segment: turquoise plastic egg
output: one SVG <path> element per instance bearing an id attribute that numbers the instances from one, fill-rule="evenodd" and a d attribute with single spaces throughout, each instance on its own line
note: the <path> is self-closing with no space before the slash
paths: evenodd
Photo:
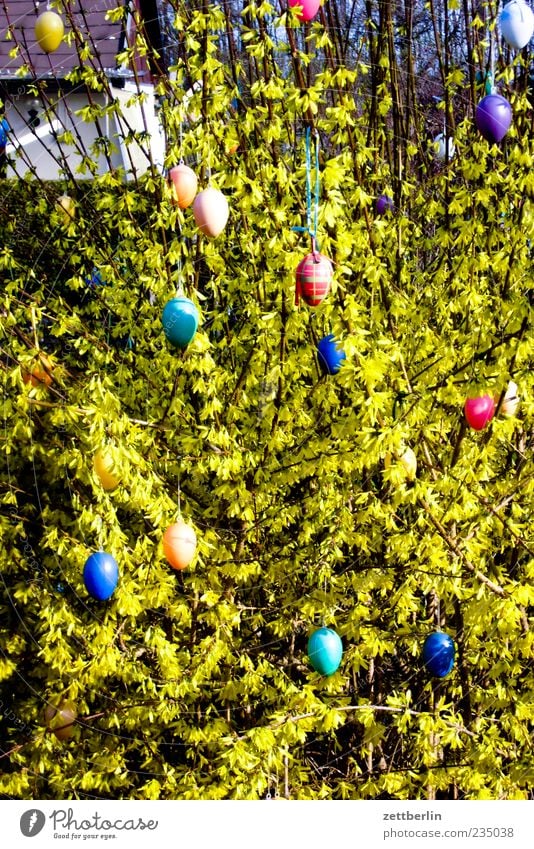
<path id="1" fill-rule="evenodd" d="M 335 631 L 326 627 L 322 627 L 311 634 L 308 643 L 307 651 L 310 662 L 314 670 L 325 676 L 332 675 L 338 668 L 341 662 L 343 651 L 341 639 Z"/>
<path id="2" fill-rule="evenodd" d="M 163 310 L 162 317 L 163 328 L 166 337 L 171 344 L 181 349 L 185 349 L 194 337 L 198 327 L 199 319 L 199 312 L 193 301 L 184 296 L 178 296 L 168 301 Z"/>

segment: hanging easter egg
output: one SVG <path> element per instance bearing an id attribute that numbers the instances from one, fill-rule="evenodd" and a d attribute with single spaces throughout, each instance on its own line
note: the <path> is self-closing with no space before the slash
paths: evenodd
<path id="1" fill-rule="evenodd" d="M 85 282 L 87 287 L 94 290 L 102 286 L 107 286 L 106 282 L 102 279 L 99 269 L 94 268 L 89 276 L 85 278 Z"/>
<path id="2" fill-rule="evenodd" d="M 118 583 L 119 572 L 117 563 L 113 556 L 105 552 L 100 551 L 92 554 L 86 561 L 83 572 L 83 579 L 87 590 L 90 595 L 97 600 L 102 601 L 109 599 L 113 593 Z"/>
<path id="3" fill-rule="evenodd" d="M 314 670 L 325 676 L 332 675 L 339 667 L 342 657 L 343 649 L 341 640 L 337 633 L 331 629 L 322 627 L 311 634 L 308 641 L 307 651 L 310 662 Z"/>
<path id="4" fill-rule="evenodd" d="M 464 406 L 464 412 L 466 420 L 470 427 L 478 431 L 483 430 L 493 417 L 495 410 L 495 402 L 493 397 L 486 393 L 485 395 L 467 399 Z"/>
<path id="5" fill-rule="evenodd" d="M 386 194 L 382 194 L 377 198 L 376 205 L 376 211 L 378 215 L 382 215 L 388 212 L 393 212 L 394 208 L 394 203 L 392 198 Z"/>
<path id="6" fill-rule="evenodd" d="M 512 381 L 509 382 L 500 410 L 501 414 L 506 417 L 511 417 L 516 414 L 520 400 L 517 394 L 517 390 L 518 388 L 516 383 Z"/>
<path id="7" fill-rule="evenodd" d="M 451 671 L 454 665 L 455 653 L 455 645 L 453 640 L 448 634 L 441 632 L 434 632 L 427 636 L 424 643 L 422 655 L 423 662 L 427 670 L 432 676 L 442 678 L 446 677 Z"/>
<path id="8" fill-rule="evenodd" d="M 56 204 L 61 214 L 65 226 L 68 226 L 73 221 L 75 214 L 75 205 L 73 199 L 67 195 L 63 195 L 57 198 Z"/>
<path id="9" fill-rule="evenodd" d="M 51 53 L 58 49 L 64 34 L 64 25 L 61 17 L 53 11 L 45 11 L 36 20 L 34 31 L 36 40 L 42 50 L 47 53 Z"/>
<path id="10" fill-rule="evenodd" d="M 408 447 L 404 451 L 402 450 L 394 456 L 388 452 L 385 457 L 384 462 L 385 469 L 389 469 L 394 462 L 399 463 L 403 468 L 407 478 L 410 480 L 414 480 L 417 472 L 417 460 L 414 450 Z"/>
<path id="11" fill-rule="evenodd" d="M 6 119 L 0 119 L 0 150 L 6 147 L 7 141 L 7 134 L 10 129 L 10 127 Z"/>
<path id="12" fill-rule="evenodd" d="M 173 345 L 183 350 L 193 339 L 197 330 L 199 321 L 199 312 L 193 301 L 184 296 L 178 296 L 168 301 L 163 310 L 162 317 L 162 322 L 165 335 L 168 341 Z"/>
<path id="13" fill-rule="evenodd" d="M 441 161 L 450 160 L 452 159 L 455 153 L 455 147 L 453 139 L 450 136 L 447 140 L 444 133 L 440 133 L 434 138 L 433 145 L 436 158 Z"/>
<path id="14" fill-rule="evenodd" d="M 225 150 L 228 155 L 232 156 L 238 151 L 240 141 L 234 129 L 230 129 L 227 134 L 225 140 Z"/>
<path id="15" fill-rule="evenodd" d="M 198 184 L 198 180 L 194 171 L 183 163 L 179 164 L 169 170 L 169 176 L 176 204 L 183 210 L 192 204 L 197 192 Z"/>
<path id="16" fill-rule="evenodd" d="M 298 265 L 296 271 L 296 294 L 295 301 L 298 306 L 300 296 L 310 306 L 318 306 L 324 299 L 328 293 L 332 282 L 333 270 L 331 261 L 317 251 L 307 255 Z"/>
<path id="17" fill-rule="evenodd" d="M 500 14 L 499 19 L 500 30 L 504 39 L 510 47 L 519 50 L 526 46 L 529 42 L 534 32 L 534 15 L 530 7 L 522 0 L 512 0 L 505 5 Z"/>
<path id="18" fill-rule="evenodd" d="M 301 21 L 308 22 L 314 18 L 318 11 L 321 5 L 320 0 L 289 0 L 289 7 L 298 7 L 297 16 Z"/>
<path id="19" fill-rule="evenodd" d="M 72 701 L 62 699 L 57 706 L 49 705 L 45 708 L 44 715 L 45 724 L 48 731 L 53 732 L 57 739 L 62 741 L 68 739 L 73 736 L 77 714 L 76 707 Z"/>
<path id="20" fill-rule="evenodd" d="M 229 215 L 229 208 L 227 199 L 219 190 L 209 187 L 198 194 L 193 203 L 193 214 L 197 225 L 202 232 L 206 235 L 213 238 L 217 237 L 225 228 Z"/>
<path id="21" fill-rule="evenodd" d="M 197 539 L 194 529 L 186 523 L 180 520 L 167 528 L 162 539 L 163 552 L 170 565 L 176 570 L 181 570 L 186 568 L 192 561 L 196 551 Z"/>
<path id="22" fill-rule="evenodd" d="M 93 459 L 93 467 L 105 491 L 110 491 L 116 489 L 120 482 L 120 474 L 114 454 L 109 447 L 104 447 L 97 451 Z"/>
<path id="23" fill-rule="evenodd" d="M 333 375 L 338 373 L 346 356 L 342 348 L 338 347 L 333 334 L 330 334 L 320 340 L 317 347 L 318 357 L 320 366 L 323 372 L 327 374 Z"/>
<path id="24" fill-rule="evenodd" d="M 479 103 L 476 108 L 475 117 L 476 126 L 484 138 L 491 143 L 498 143 L 503 139 L 511 125 L 512 119 L 512 109 L 510 104 L 505 98 L 498 94 L 493 93 L 485 96 Z"/>
<path id="25" fill-rule="evenodd" d="M 39 386 L 44 387 L 48 387 L 52 384 L 53 380 L 52 374 L 53 370 L 53 364 L 44 354 L 40 353 L 30 368 L 22 367 L 22 378 L 25 384 L 29 384 L 33 387 Z"/>

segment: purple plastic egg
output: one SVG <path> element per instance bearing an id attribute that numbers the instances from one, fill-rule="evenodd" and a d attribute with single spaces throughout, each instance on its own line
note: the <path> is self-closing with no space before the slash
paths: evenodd
<path id="1" fill-rule="evenodd" d="M 491 143 L 498 143 L 503 139 L 511 125 L 512 119 L 512 109 L 510 104 L 505 98 L 498 94 L 489 94 L 480 101 L 476 109 L 475 118 L 476 124 L 478 129 L 485 139 Z"/>
<path id="2" fill-rule="evenodd" d="M 392 212 L 394 209 L 394 203 L 391 197 L 385 194 L 381 194 L 377 199 L 376 204 L 376 211 L 378 215 L 382 215 L 387 212 Z"/>

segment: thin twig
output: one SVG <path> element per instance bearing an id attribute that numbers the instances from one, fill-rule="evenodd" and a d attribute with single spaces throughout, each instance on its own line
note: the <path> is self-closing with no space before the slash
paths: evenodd
<path id="1" fill-rule="evenodd" d="M 425 511 L 435 528 L 451 550 L 460 558 L 467 569 L 473 574 L 493 592 L 502 597 L 507 597 L 508 595 L 502 587 L 492 581 L 471 563 L 469 559 L 439 521 L 433 514 L 429 505 L 424 499 L 420 499 L 419 502 Z"/>

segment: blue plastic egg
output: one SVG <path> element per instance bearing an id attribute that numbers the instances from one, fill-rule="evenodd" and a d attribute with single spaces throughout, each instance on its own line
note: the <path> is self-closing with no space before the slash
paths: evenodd
<path id="1" fill-rule="evenodd" d="M 444 678 L 450 673 L 454 666 L 455 652 L 455 645 L 453 640 L 448 634 L 441 632 L 434 632 L 427 637 L 423 646 L 423 662 L 428 672 L 435 677 Z"/>
<path id="2" fill-rule="evenodd" d="M 93 269 L 90 276 L 86 277 L 85 280 L 86 286 L 91 289 L 94 289 L 101 286 L 105 286 L 106 282 L 102 278 L 100 273 L 98 269 Z"/>
<path id="3" fill-rule="evenodd" d="M 7 143 L 7 134 L 10 129 L 8 122 L 4 119 L 0 119 L 0 148 L 4 148 Z"/>
<path id="4" fill-rule="evenodd" d="M 182 296 L 178 296 L 168 301 L 163 310 L 162 319 L 164 332 L 166 337 L 171 344 L 181 349 L 185 349 L 194 337 L 198 327 L 199 319 L 199 313 L 197 308 L 193 302 L 189 298 Z"/>
<path id="5" fill-rule="evenodd" d="M 319 363 L 323 372 L 332 375 L 338 373 L 343 362 L 347 358 L 342 348 L 338 347 L 332 333 L 320 340 L 317 347 Z"/>
<path id="6" fill-rule="evenodd" d="M 83 578 L 87 590 L 92 597 L 100 601 L 108 600 L 113 593 L 118 583 L 119 572 L 117 563 L 113 556 L 104 552 L 100 551 L 92 554 L 87 560 L 84 567 Z"/>
<path id="7" fill-rule="evenodd" d="M 325 676 L 332 675 L 339 667 L 342 657 L 343 649 L 341 640 L 337 633 L 331 629 L 322 627 L 311 634 L 308 641 L 307 651 L 309 659 L 314 670 Z"/>

